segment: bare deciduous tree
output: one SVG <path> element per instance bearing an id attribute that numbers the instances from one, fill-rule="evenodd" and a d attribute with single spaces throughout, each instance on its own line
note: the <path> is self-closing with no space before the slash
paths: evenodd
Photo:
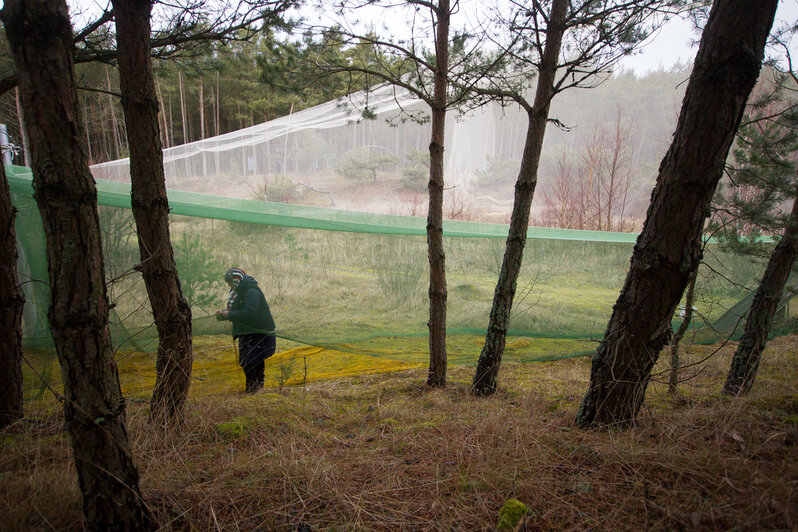
<path id="1" fill-rule="evenodd" d="M 562 228 L 615 231 L 629 230 L 632 224 L 625 219 L 628 193 L 635 167 L 632 124 L 623 117 L 622 111 L 618 108 L 615 120 L 611 123 L 594 127 L 584 146 L 575 148 L 580 151 L 578 162 L 569 161 L 564 153 L 558 158 L 551 190 L 543 193 L 544 205 L 543 222 Z"/>

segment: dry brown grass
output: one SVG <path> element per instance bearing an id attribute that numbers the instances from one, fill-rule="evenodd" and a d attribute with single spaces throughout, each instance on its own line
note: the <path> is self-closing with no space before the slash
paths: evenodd
<path id="1" fill-rule="evenodd" d="M 735 400 L 718 396 L 732 351 L 730 346 L 689 371 L 677 398 L 665 395 L 666 385 L 653 382 L 637 427 L 621 432 L 576 430 L 572 422 L 589 374 L 588 359 L 508 365 L 502 369 L 499 394 L 484 400 L 468 395 L 472 367 L 451 368 L 447 389 L 431 391 L 424 386 L 425 368 L 314 382 L 302 387 L 266 390 L 252 397 L 236 394 L 194 397 L 190 402 L 185 428 L 160 436 L 147 423 L 146 403 L 136 402 L 129 407 L 129 429 L 145 495 L 166 530 L 495 530 L 500 506 L 511 497 L 521 500 L 535 515 L 526 521 L 530 530 L 715 530 L 798 529 L 798 336 L 771 341 L 752 396 Z M 0 528 L 24 530 L 81 530 L 81 504 L 67 440 L 58 413 L 45 407 L 29 409 L 26 420 L 0 433 Z M 711 351 L 704 347 L 685 359 L 696 361 Z"/>

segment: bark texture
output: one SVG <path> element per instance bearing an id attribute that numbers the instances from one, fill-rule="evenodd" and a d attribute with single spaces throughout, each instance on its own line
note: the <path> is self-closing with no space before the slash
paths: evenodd
<path id="1" fill-rule="evenodd" d="M 435 41 L 436 59 L 431 117 L 431 142 L 429 148 L 430 155 L 429 204 L 427 223 L 427 236 L 430 273 L 429 295 L 430 303 L 429 335 L 430 361 L 427 384 L 434 387 L 445 387 L 447 372 L 446 334 L 446 315 L 447 293 L 443 236 L 444 142 L 445 120 L 447 100 L 448 58 L 448 40 L 450 21 L 450 0 L 439 0 L 436 10 L 437 24 Z"/>
<path id="2" fill-rule="evenodd" d="M 49 321 L 60 364 L 64 386 L 64 417 L 72 445 L 87 527 L 93 530 L 147 530 L 155 528 L 152 516 L 143 502 L 125 428 L 125 402 L 121 394 L 108 325 L 108 305 L 96 202 L 97 194 L 89 169 L 82 138 L 72 59 L 72 33 L 65 0 L 7 0 L 1 14 L 20 78 L 20 90 L 32 153 L 34 194 L 40 210 L 45 232 L 50 290 Z"/>
<path id="3" fill-rule="evenodd" d="M 702 255 L 700 240 L 704 220 L 747 100 L 761 67 L 765 44 L 779 0 L 717 0 L 712 7 L 700 44 L 672 143 L 661 164 L 644 226 L 635 246 L 625 284 L 614 307 L 606 332 L 593 359 L 589 386 L 577 416 L 578 426 L 626 425 L 633 422 L 643 402 L 652 367 L 671 336 L 670 319 L 686 287 L 690 273 Z"/>
<path id="4" fill-rule="evenodd" d="M 481 352 L 472 385 L 472 393 L 476 395 L 492 395 L 496 390 L 501 360 L 505 346 L 511 311 L 526 242 L 530 210 L 537 183 L 537 175 L 551 101 L 554 94 L 554 81 L 565 28 L 564 24 L 568 0 L 554 0 L 547 29 L 545 46 L 539 71 L 535 97 L 532 107 L 527 109 L 529 121 L 518 179 L 516 183 L 513 208 L 502 266 L 495 290 L 485 342 Z"/>
<path id="5" fill-rule="evenodd" d="M 798 252 L 798 200 L 795 199 L 788 222 L 781 239 L 772 253 L 768 265 L 752 302 L 743 333 L 734 356 L 723 390 L 723 394 L 735 396 L 749 393 L 754 383 L 762 353 L 767 343 L 777 307 Z"/>
<path id="6" fill-rule="evenodd" d="M 156 384 L 151 401 L 151 414 L 155 423 L 167 423 L 181 418 L 189 390 L 192 367 L 192 345 L 191 312 L 180 286 L 169 232 L 169 210 L 167 198 L 158 117 L 158 102 L 150 55 L 150 26 L 151 0 L 113 0 L 117 32 L 121 93 L 130 153 L 132 208 L 137 228 L 141 261 L 140 267 L 148 294 L 159 338 Z"/>
<path id="7" fill-rule="evenodd" d="M 11 203 L 10 192 L 4 166 L 0 161 L 0 429 L 23 417 L 22 339 L 21 331 L 23 310 L 25 299 L 19 283 L 17 271 L 17 261 L 18 255 L 14 222 L 16 210 Z"/>

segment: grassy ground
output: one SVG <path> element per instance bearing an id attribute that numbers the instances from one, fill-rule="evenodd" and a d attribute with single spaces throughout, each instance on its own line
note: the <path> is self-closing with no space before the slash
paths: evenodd
<path id="1" fill-rule="evenodd" d="M 253 396 L 242 395 L 243 376 L 236 367 L 229 338 L 200 338 L 193 390 L 183 427 L 163 435 L 148 424 L 146 398 L 152 387 L 151 355 L 132 353 L 120 355 L 120 373 L 125 393 L 130 399 L 128 426 L 144 494 L 165 530 L 496 530 L 502 504 L 516 498 L 528 508 L 527 530 L 741 530 L 798 529 L 798 336 L 772 340 L 751 397 L 731 399 L 718 396 L 734 347 L 694 347 L 677 397 L 665 394 L 665 364 L 659 363 L 637 426 L 624 432 L 581 431 L 572 422 L 589 374 L 589 359 L 581 358 L 542 363 L 505 363 L 497 395 L 484 400 L 467 394 L 473 369 L 466 365 L 450 367 L 448 387 L 440 391 L 425 388 L 426 364 L 300 349 L 274 356 L 267 366 L 267 389 Z M 49 391 L 26 404 L 26 419 L 0 433 L 0 528 L 12 530 L 81 530 L 81 500 L 58 405 Z"/>

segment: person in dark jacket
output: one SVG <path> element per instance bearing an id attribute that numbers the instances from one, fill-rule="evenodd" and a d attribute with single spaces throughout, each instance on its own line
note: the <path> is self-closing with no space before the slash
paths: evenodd
<path id="1" fill-rule="evenodd" d="M 267 301 L 256 280 L 238 268 L 229 268 L 224 275 L 224 279 L 230 288 L 227 309 L 216 311 L 217 320 L 228 320 L 232 322 L 232 332 L 234 339 L 238 339 L 239 363 L 246 376 L 246 393 L 253 393 L 262 388 L 264 384 L 264 361 L 274 354 L 276 346 L 275 325 Z"/>

